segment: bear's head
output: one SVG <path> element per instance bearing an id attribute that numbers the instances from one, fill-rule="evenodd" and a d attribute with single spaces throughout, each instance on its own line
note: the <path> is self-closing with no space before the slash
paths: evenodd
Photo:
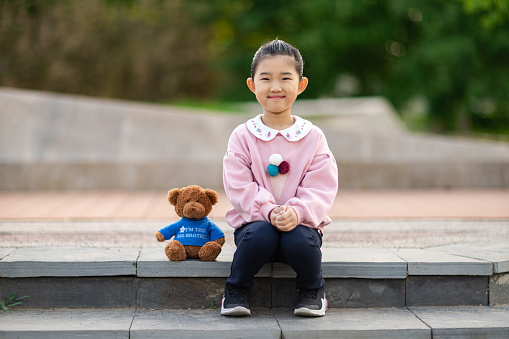
<path id="1" fill-rule="evenodd" d="M 191 185 L 180 189 L 176 187 L 168 192 L 168 200 L 170 204 L 175 206 L 175 211 L 178 216 L 193 219 L 200 219 L 207 216 L 211 212 L 212 208 L 218 201 L 218 195 L 213 189 L 204 189 L 196 185 Z"/>

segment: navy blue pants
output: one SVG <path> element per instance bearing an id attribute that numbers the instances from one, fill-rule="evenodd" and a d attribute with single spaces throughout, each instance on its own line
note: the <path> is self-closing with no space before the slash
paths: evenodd
<path id="1" fill-rule="evenodd" d="M 265 221 L 258 221 L 246 225 L 236 230 L 234 234 L 236 248 L 231 268 L 231 274 L 225 284 L 252 289 L 254 276 L 267 262 L 282 262 L 290 265 L 297 274 L 296 281 L 296 289 L 317 289 L 324 286 L 324 281 L 321 268 L 322 252 L 321 254 L 322 236 L 319 230 L 300 225 L 289 232 L 282 232 L 278 230 L 271 224 Z"/>

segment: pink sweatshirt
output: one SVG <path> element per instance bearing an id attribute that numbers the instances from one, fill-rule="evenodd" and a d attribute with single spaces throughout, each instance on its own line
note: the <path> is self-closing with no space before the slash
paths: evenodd
<path id="1" fill-rule="evenodd" d="M 260 115 L 240 125 L 232 132 L 223 164 L 223 178 L 225 191 L 234 208 L 226 213 L 226 222 L 235 229 L 247 223 L 264 220 L 270 222 L 269 215 L 273 208 L 279 205 L 288 205 L 294 209 L 298 217 L 298 224 L 320 229 L 332 221 L 327 215 L 333 203 L 338 190 L 338 169 L 333 155 L 329 149 L 323 132 L 307 120 L 294 116 L 296 123 L 283 131 L 274 130 L 262 124 Z M 279 154 L 290 166 L 277 204 L 273 188 L 267 168 L 271 154 Z"/>

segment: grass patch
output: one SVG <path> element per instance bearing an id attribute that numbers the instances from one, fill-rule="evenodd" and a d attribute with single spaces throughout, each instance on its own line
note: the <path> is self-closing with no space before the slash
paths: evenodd
<path id="1" fill-rule="evenodd" d="M 18 296 L 14 293 L 10 295 L 8 299 L 4 301 L 5 300 L 0 301 L 0 305 L 1 309 L 7 312 L 10 312 L 10 310 L 8 310 L 14 306 L 22 304 L 22 302 L 18 300 L 20 300 L 25 298 L 29 298 L 29 296 L 17 297 Z"/>

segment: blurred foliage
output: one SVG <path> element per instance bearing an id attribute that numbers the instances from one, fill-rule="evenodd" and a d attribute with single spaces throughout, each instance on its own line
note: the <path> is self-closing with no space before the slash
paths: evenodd
<path id="1" fill-rule="evenodd" d="M 509 134 L 509 0 L 464 0 L 448 1 L 426 0 L 294 0 L 290 1 L 248 0 L 44 0 L 0 0 L 0 85 L 150 101 L 226 101 L 253 100 L 252 94 L 245 85 L 254 53 L 262 43 L 278 37 L 295 45 L 302 52 L 305 62 L 305 75 L 311 80 L 308 88 L 301 96 L 306 98 L 379 95 L 389 97 L 411 126 L 436 131 L 477 131 Z"/>
<path id="2" fill-rule="evenodd" d="M 468 13 L 481 13 L 480 21 L 482 25 L 485 28 L 489 30 L 497 26 L 502 25 L 509 19 L 509 0 L 462 0 L 465 8 Z"/>
<path id="3" fill-rule="evenodd" d="M 210 31 L 196 28 L 192 17 L 182 10 L 182 1 L 156 1 L 104 0 L 0 0 L 0 85 L 7 86 L 40 89 L 98 96 L 145 100 L 156 100 L 181 96 L 202 96 L 212 80 L 206 65 L 209 56 L 206 47 L 212 36 Z"/>

